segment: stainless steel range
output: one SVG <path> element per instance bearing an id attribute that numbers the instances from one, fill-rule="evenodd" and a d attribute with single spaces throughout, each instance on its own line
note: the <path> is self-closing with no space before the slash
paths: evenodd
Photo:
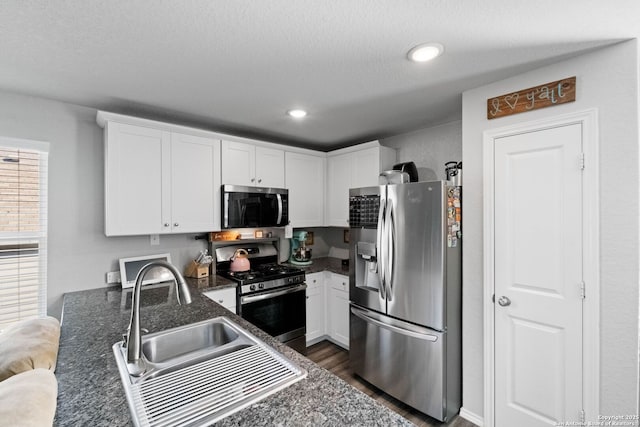
<path id="1" fill-rule="evenodd" d="M 306 294 L 305 273 L 301 268 L 278 264 L 278 252 L 275 244 L 269 243 L 243 243 L 214 248 L 217 274 L 238 282 L 237 306 L 239 315 L 248 321 L 301 353 L 306 352 Z M 230 271 L 231 259 L 236 251 L 241 248 L 246 250 L 251 265 L 249 270 L 240 272 Z"/>

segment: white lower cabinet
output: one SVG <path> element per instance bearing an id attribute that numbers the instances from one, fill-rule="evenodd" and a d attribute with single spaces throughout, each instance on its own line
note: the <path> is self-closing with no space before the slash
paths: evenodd
<path id="1" fill-rule="evenodd" d="M 237 291 L 235 287 L 230 288 L 225 288 L 218 290 L 214 290 L 203 292 L 204 295 L 210 299 L 226 308 L 232 312 L 237 314 L 237 306 L 236 297 Z"/>
<path id="2" fill-rule="evenodd" d="M 346 349 L 349 349 L 349 277 L 326 271 L 306 275 L 307 292 L 306 307 L 306 342 L 308 346 L 316 343 L 324 339 L 328 339 Z"/>
<path id="3" fill-rule="evenodd" d="M 328 334 L 332 341 L 347 349 L 349 348 L 349 280 L 347 276 L 341 275 L 334 273 L 330 273 L 327 302 L 327 314 Z"/>
<path id="4" fill-rule="evenodd" d="M 321 340 L 326 333 L 325 321 L 326 317 L 325 312 L 325 297 L 324 272 L 306 274 L 306 282 L 307 286 L 306 293 L 306 344 L 310 345 Z"/>

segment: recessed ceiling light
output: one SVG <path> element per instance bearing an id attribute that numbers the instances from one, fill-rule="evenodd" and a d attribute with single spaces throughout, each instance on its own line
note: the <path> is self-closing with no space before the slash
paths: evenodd
<path id="1" fill-rule="evenodd" d="M 444 45 L 437 43 L 424 43 L 426 44 L 421 44 L 414 47 L 408 52 L 408 59 L 414 62 L 427 62 L 439 56 L 443 53 L 444 49 Z"/>
<path id="2" fill-rule="evenodd" d="M 292 109 L 288 111 L 287 110 L 287 114 L 292 117 L 295 118 L 304 118 L 307 114 L 308 113 L 304 110 L 300 109 Z"/>

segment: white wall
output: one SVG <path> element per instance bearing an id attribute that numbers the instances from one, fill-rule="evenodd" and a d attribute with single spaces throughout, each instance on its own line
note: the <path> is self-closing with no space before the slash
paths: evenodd
<path id="1" fill-rule="evenodd" d="M 460 120 L 454 122 L 382 139 L 379 140 L 382 145 L 396 149 L 398 162 L 414 161 L 418 170 L 419 180 L 423 181 L 438 180 L 444 180 L 446 176 L 444 163 L 448 161 L 462 161 L 462 124 Z"/>
<path id="2" fill-rule="evenodd" d="M 118 270 L 117 262 L 120 257 L 170 252 L 174 263 L 181 268 L 202 249 L 206 247 L 205 241 L 194 241 L 194 235 L 160 236 L 160 246 L 149 246 L 149 236 L 129 237 L 104 237 L 104 163 L 102 130 L 96 123 L 96 110 L 54 101 L 4 92 L 0 92 L 0 135 L 19 138 L 50 141 L 49 172 L 48 308 L 50 315 L 60 316 L 63 293 L 105 286 L 105 272 Z"/>
<path id="3" fill-rule="evenodd" d="M 635 40 L 568 60 L 463 93 L 463 155 L 465 194 L 463 202 L 464 257 L 463 262 L 463 407 L 476 415 L 483 415 L 483 327 L 482 304 L 483 287 L 482 216 L 482 131 L 570 112 L 597 108 L 599 117 L 600 219 L 600 264 L 601 280 L 600 311 L 600 413 L 608 415 L 638 414 L 638 341 L 639 269 L 638 233 L 639 204 L 638 189 L 639 175 L 638 130 L 638 47 Z M 486 117 L 486 100 L 491 97 L 577 75 L 577 94 L 575 102 L 489 121 Z"/>

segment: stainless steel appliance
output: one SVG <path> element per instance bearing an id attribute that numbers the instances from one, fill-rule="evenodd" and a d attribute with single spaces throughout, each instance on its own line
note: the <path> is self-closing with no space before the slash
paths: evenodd
<path id="1" fill-rule="evenodd" d="M 392 396 L 441 421 L 446 421 L 459 411 L 461 400 L 461 272 L 460 187 L 452 187 L 448 181 L 435 181 L 388 185 L 350 190 L 350 365 L 353 372 Z"/>
<path id="2" fill-rule="evenodd" d="M 284 226 L 289 223 L 288 214 L 288 189 L 228 185 L 222 185 L 222 228 L 271 227 Z"/>
<path id="3" fill-rule="evenodd" d="M 224 276 L 238 283 L 237 306 L 239 315 L 251 323 L 303 354 L 306 352 L 306 293 L 305 272 L 299 268 L 278 264 L 278 250 L 272 243 L 243 243 L 215 248 L 217 274 Z M 247 251 L 251 264 L 251 270 L 237 272 L 230 269 L 230 260 L 236 251 L 241 248 Z"/>

